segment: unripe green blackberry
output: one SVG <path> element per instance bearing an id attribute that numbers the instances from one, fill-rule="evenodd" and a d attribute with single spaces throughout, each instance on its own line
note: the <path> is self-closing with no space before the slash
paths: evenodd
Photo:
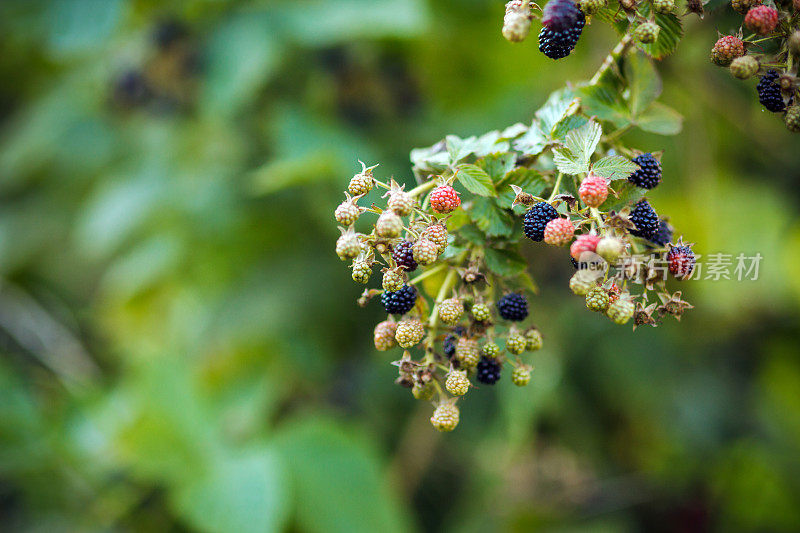
<path id="1" fill-rule="evenodd" d="M 743 41 L 739 37 L 732 35 L 727 35 L 719 38 L 713 47 L 710 56 L 711 61 L 715 64 L 721 66 L 729 66 L 734 59 L 745 55 L 745 49 Z"/>
<path id="2" fill-rule="evenodd" d="M 427 265 L 435 262 L 438 256 L 438 246 L 430 240 L 426 238 L 421 238 L 415 242 L 412 247 L 413 258 L 418 264 Z"/>
<path id="3" fill-rule="evenodd" d="M 457 298 L 451 298 L 443 301 L 439 304 L 438 311 L 438 316 L 442 322 L 448 325 L 455 325 L 460 320 L 464 310 L 464 306 L 461 300 Z"/>
<path id="4" fill-rule="evenodd" d="M 356 222 L 362 212 L 362 210 L 348 194 L 348 198 L 336 208 L 334 215 L 335 218 L 338 223 L 344 226 L 350 226 Z"/>
<path id="5" fill-rule="evenodd" d="M 485 304 L 481 303 L 477 303 L 472 306 L 471 312 L 475 321 L 479 322 L 483 322 L 488 321 L 491 317 L 491 313 L 490 308 Z"/>
<path id="6" fill-rule="evenodd" d="M 578 5 L 581 11 L 586 15 L 593 15 L 597 13 L 607 5 L 607 0 L 579 0 Z"/>
<path id="7" fill-rule="evenodd" d="M 623 297 L 618 299 L 609 305 L 606 314 L 613 322 L 620 325 L 624 324 L 630 320 L 634 313 L 635 309 L 635 304 L 629 299 Z"/>
<path id="8" fill-rule="evenodd" d="M 634 32 L 634 38 L 639 42 L 643 44 L 649 44 L 655 42 L 660 31 L 660 27 L 656 24 L 652 22 L 646 22 L 639 25 Z"/>
<path id="9" fill-rule="evenodd" d="M 388 208 L 392 210 L 400 216 L 406 216 L 412 213 L 415 203 L 415 198 L 411 196 L 407 193 L 399 189 L 391 191 L 387 204 Z"/>
<path id="10" fill-rule="evenodd" d="M 619 239 L 612 237 L 604 237 L 598 242 L 595 252 L 612 265 L 615 264 L 624 251 L 625 247 L 624 243 Z"/>
<path id="11" fill-rule="evenodd" d="M 358 256 L 362 249 L 362 245 L 358 235 L 354 232 L 350 230 L 343 232 L 343 233 L 336 242 L 336 252 L 340 259 L 344 261 L 350 259 L 352 259 Z"/>
<path id="12" fill-rule="evenodd" d="M 375 181 L 372 175 L 372 169 L 367 169 L 365 165 L 362 163 L 363 171 L 353 176 L 353 178 L 349 181 L 348 190 L 353 196 L 366 194 L 372 190 Z"/>
<path id="13" fill-rule="evenodd" d="M 579 270 L 570 278 L 569 286 L 573 293 L 579 296 L 585 296 L 592 288 L 596 286 L 596 281 L 592 274 L 585 270 Z"/>
<path id="14" fill-rule="evenodd" d="M 352 280 L 358 283 L 365 284 L 369 281 L 369 279 L 372 272 L 370 265 L 366 262 L 362 261 L 355 261 L 352 266 Z"/>
<path id="15" fill-rule="evenodd" d="M 395 321 L 383 321 L 377 324 L 374 330 L 374 344 L 377 350 L 384 351 L 391 349 L 396 345 L 395 336 L 397 325 Z"/>
<path id="16" fill-rule="evenodd" d="M 414 346 L 420 342 L 425 336 L 425 329 L 422 323 L 417 319 L 409 319 L 400 322 L 397 327 L 396 331 L 395 338 L 399 345 L 404 348 L 409 348 Z"/>
<path id="17" fill-rule="evenodd" d="M 414 383 L 413 387 L 411 392 L 415 399 L 424 401 L 428 401 L 432 399 L 435 393 L 435 388 L 432 382 L 429 382 L 424 384 Z"/>
<path id="18" fill-rule="evenodd" d="M 526 337 L 519 333 L 515 331 L 510 331 L 506 343 L 506 350 L 510 353 L 514 355 L 518 355 L 522 354 L 525 350 L 527 345 L 527 341 Z"/>
<path id="19" fill-rule="evenodd" d="M 453 401 L 448 400 L 441 403 L 436 407 L 431 418 L 431 423 L 435 429 L 441 432 L 449 432 L 455 429 L 459 422 L 459 410 Z"/>
<path id="20" fill-rule="evenodd" d="M 663 14 L 667 14 L 671 13 L 674 9 L 674 0 L 653 0 L 653 8 L 656 13 Z"/>
<path id="21" fill-rule="evenodd" d="M 732 75 L 739 79 L 747 79 L 757 74 L 760 67 L 759 62 L 754 56 L 746 55 L 734 59 L 731 63 L 729 68 Z"/>
<path id="22" fill-rule="evenodd" d="M 785 123 L 788 130 L 792 132 L 800 132 L 800 105 L 793 105 L 788 107 L 786 112 L 785 119 Z"/>
<path id="23" fill-rule="evenodd" d="M 455 352 L 455 357 L 462 368 L 467 369 L 475 367 L 480 359 L 477 340 L 461 337 L 457 342 Z"/>
<path id="24" fill-rule="evenodd" d="M 389 269 L 384 272 L 382 280 L 382 286 L 385 291 L 391 292 L 395 292 L 399 290 L 403 287 L 404 283 L 404 278 L 402 274 L 397 270 L 393 269 Z"/>
<path id="25" fill-rule="evenodd" d="M 495 358 L 499 355 L 500 351 L 499 347 L 495 343 L 491 342 L 486 344 L 482 348 L 482 355 L 489 358 Z"/>
<path id="26" fill-rule="evenodd" d="M 800 56 L 800 30 L 795 30 L 789 37 L 787 41 L 787 47 L 790 52 L 796 56 Z"/>
<path id="27" fill-rule="evenodd" d="M 531 352 L 539 350 L 543 345 L 543 339 L 541 333 L 538 329 L 534 328 L 527 331 L 525 335 L 526 341 L 526 351 L 531 351 Z"/>
<path id="28" fill-rule="evenodd" d="M 515 368 L 512 372 L 511 378 L 514 385 L 522 387 L 527 385 L 530 381 L 531 377 L 532 367 L 528 365 L 520 365 Z"/>
<path id="29" fill-rule="evenodd" d="M 591 289 L 586 296 L 586 307 L 593 311 L 601 312 L 606 310 L 609 305 L 609 297 L 605 289 L 599 286 Z"/>
<path id="30" fill-rule="evenodd" d="M 386 210 L 379 216 L 375 225 L 376 233 L 381 237 L 389 239 L 398 237 L 401 235 L 403 228 L 403 220 L 398 214 L 391 210 Z"/>
<path id="31" fill-rule="evenodd" d="M 734 10 L 741 14 L 745 14 L 753 7 L 761 3 L 761 0 L 731 0 L 731 5 Z"/>
<path id="32" fill-rule="evenodd" d="M 470 384 L 466 371 L 460 370 L 453 370 L 448 375 L 445 382 L 445 387 L 447 391 L 456 396 L 462 396 L 468 392 Z"/>
<path id="33" fill-rule="evenodd" d="M 438 252 L 440 253 L 444 252 L 447 246 L 448 234 L 446 228 L 441 224 L 433 224 L 424 231 L 423 236 L 436 244 L 438 248 Z"/>

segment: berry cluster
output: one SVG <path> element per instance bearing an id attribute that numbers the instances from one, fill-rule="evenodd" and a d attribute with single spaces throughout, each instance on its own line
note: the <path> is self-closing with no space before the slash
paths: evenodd
<path id="1" fill-rule="evenodd" d="M 576 113 L 564 137 L 550 147 L 550 158 L 521 157 L 525 132 L 519 128 L 488 137 L 488 141 L 458 139 L 453 136 L 431 148 L 415 151 L 414 172 L 418 185 L 408 191 L 393 180 L 378 180 L 365 164 L 351 180 L 343 202 L 333 211 L 342 233 L 335 250 L 342 260 L 351 260 L 352 279 L 367 284 L 376 265 L 381 265 L 382 282 L 363 291 L 358 303 L 366 305 L 378 296 L 387 317 L 375 326 L 373 338 L 376 349 L 386 351 L 399 346 L 403 355 L 394 362 L 400 372 L 396 383 L 409 388 L 415 398 L 434 402 L 431 424 L 440 431 L 452 431 L 460 421 L 458 402 L 472 390 L 495 385 L 509 372 L 512 385 L 525 386 L 531 381 L 532 366 L 523 360 L 524 353 L 542 349 L 542 334 L 529 320 L 539 312 L 529 299 L 532 282 L 518 248 L 525 241 L 566 248 L 576 269 L 569 281 L 569 289 L 584 298 L 585 306 L 617 324 L 654 325 L 665 315 L 679 317 L 691 305 L 666 289 L 667 272 L 678 280 L 691 279 L 695 264 L 691 245 L 672 241 L 672 229 L 642 196 L 662 181 L 661 154 L 628 151 L 614 136 L 603 137 L 601 124 Z M 570 106 L 559 106 L 561 119 L 571 116 Z M 384 206 L 372 191 L 383 190 Z M 513 196 L 500 194 L 503 187 L 511 189 Z M 368 222 L 362 221 L 366 213 L 376 215 Z M 535 185 L 530 180 L 531 175 L 539 176 Z M 570 20 L 552 19 L 568 25 Z"/>

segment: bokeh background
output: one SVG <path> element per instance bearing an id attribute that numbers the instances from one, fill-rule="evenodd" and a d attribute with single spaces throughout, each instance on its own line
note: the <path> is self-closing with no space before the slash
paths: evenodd
<path id="1" fill-rule="evenodd" d="M 530 387 L 517 390 L 506 380 L 467 396 L 458 431 L 442 437 L 429 426 L 430 409 L 393 384 L 392 354 L 375 352 L 370 336 L 381 310 L 354 305 L 360 291 L 332 249 L 338 233 L 331 214 L 358 162 L 381 163 L 377 175 L 410 182 L 409 149 L 432 144 L 451 132 L 465 137 L 529 120 L 552 89 L 589 77 L 616 40 L 609 27 L 593 23 L 570 58 L 554 63 L 537 52 L 535 39 L 513 46 L 501 38 L 502 0 L 311 0 L 305 1 L 3 0 L 0 11 L 0 531 L 397 532 L 401 531 L 795 531 L 800 529 L 800 223 L 800 139 L 757 104 L 754 82 L 740 82 L 706 60 L 718 30 L 729 31 L 741 22 L 729 8 L 690 21 L 677 55 L 661 62 L 665 101 L 686 116 L 683 133 L 671 138 L 631 132 L 629 144 L 646 151 L 664 150 L 665 181 L 650 197 L 701 253 L 763 254 L 758 281 L 696 281 L 680 286 L 697 309 L 657 329 L 620 328 L 586 310 L 566 286 L 572 270 L 562 251 L 524 245 L 541 290 L 531 312 L 546 337 Z"/>

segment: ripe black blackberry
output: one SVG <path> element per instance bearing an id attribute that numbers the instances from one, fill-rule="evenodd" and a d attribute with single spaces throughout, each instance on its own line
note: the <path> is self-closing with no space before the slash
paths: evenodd
<path id="1" fill-rule="evenodd" d="M 417 290 L 414 286 L 405 285 L 400 290 L 393 292 L 384 292 L 381 296 L 381 302 L 385 310 L 389 314 L 394 314 L 401 315 L 406 313 L 414 307 L 417 297 Z"/>
<path id="2" fill-rule="evenodd" d="M 414 259 L 412 250 L 413 244 L 411 241 L 402 241 L 393 248 L 392 256 L 396 263 L 406 271 L 411 272 L 417 269 L 418 264 Z"/>
<path id="3" fill-rule="evenodd" d="M 483 384 L 491 385 L 495 384 L 500 379 L 501 375 L 502 366 L 496 359 L 483 356 L 477 365 L 476 379 Z"/>
<path id="4" fill-rule="evenodd" d="M 670 225 L 663 219 L 661 219 L 657 230 L 653 236 L 648 239 L 653 243 L 660 246 L 665 246 L 672 241 L 673 235 L 673 231 Z"/>
<path id="5" fill-rule="evenodd" d="M 544 6 L 542 17 L 542 24 L 546 27 L 554 31 L 560 32 L 574 27 L 578 19 L 580 11 L 575 3 L 571 0 L 551 0 Z"/>
<path id="6" fill-rule="evenodd" d="M 555 60 L 567 57 L 575 47 L 582 33 L 586 20 L 584 15 L 579 9 L 577 18 L 574 24 L 570 27 L 562 31 L 557 31 L 545 26 L 542 27 L 539 36 L 539 50 L 548 57 Z"/>
<path id="7" fill-rule="evenodd" d="M 768 110 L 772 112 L 782 112 L 786 108 L 781 92 L 780 87 L 776 82 L 780 74 L 776 70 L 772 69 L 761 77 L 757 86 L 757 90 L 759 98 L 759 102 Z"/>
<path id="8" fill-rule="evenodd" d="M 456 345 L 459 337 L 464 335 L 467 332 L 463 326 L 459 326 L 454 329 L 452 334 L 448 335 L 443 342 L 443 352 L 448 358 L 452 358 L 455 354 Z"/>
<path id="9" fill-rule="evenodd" d="M 640 169 L 636 170 L 628 177 L 628 181 L 639 187 L 646 189 L 652 189 L 660 183 L 662 178 L 662 171 L 660 162 L 650 153 L 646 153 L 635 157 L 632 161 L 640 166 Z"/>
<path id="10" fill-rule="evenodd" d="M 647 200 L 642 200 L 634 207 L 629 216 L 629 220 L 635 224 L 637 229 L 630 230 L 630 234 L 649 239 L 655 235 L 659 227 L 659 220 L 657 215 Z"/>
<path id="11" fill-rule="evenodd" d="M 535 241 L 542 241 L 544 237 L 544 230 L 548 222 L 558 217 L 556 209 L 546 202 L 539 202 L 529 209 L 524 217 L 524 222 L 523 226 L 525 235 L 529 238 Z"/>
<path id="12" fill-rule="evenodd" d="M 500 315 L 503 319 L 511 321 L 523 321 L 528 315 L 528 303 L 526 297 L 519 293 L 508 293 L 501 298 L 497 303 L 497 308 Z"/>

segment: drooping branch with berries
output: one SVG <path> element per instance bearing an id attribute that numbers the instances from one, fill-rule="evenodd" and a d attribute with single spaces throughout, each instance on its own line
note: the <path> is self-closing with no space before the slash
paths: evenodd
<path id="1" fill-rule="evenodd" d="M 683 35 L 682 18 L 694 14 L 703 17 L 707 0 L 686 0 L 685 7 L 677 7 L 674 0 L 550 0 L 541 8 L 537 3 L 526 0 L 512 0 L 507 3 L 502 33 L 511 42 L 521 42 L 529 35 L 533 20 L 539 20 L 542 25 L 538 38 L 540 51 L 553 60 L 566 58 L 576 46 L 585 27 L 596 21 L 608 22 L 624 39 L 628 39 L 640 50 L 655 59 L 660 59 L 674 51 Z M 781 115 L 787 128 L 793 132 L 800 132 L 800 80 L 797 73 L 800 60 L 800 0 L 730 0 L 730 7 L 744 16 L 742 25 L 727 35 L 721 35 L 711 50 L 710 59 L 716 65 L 729 68 L 734 77 L 744 80 L 758 76 L 759 80 L 756 89 L 759 101 L 767 111 Z M 725 4 L 712 0 L 716 6 Z"/>

